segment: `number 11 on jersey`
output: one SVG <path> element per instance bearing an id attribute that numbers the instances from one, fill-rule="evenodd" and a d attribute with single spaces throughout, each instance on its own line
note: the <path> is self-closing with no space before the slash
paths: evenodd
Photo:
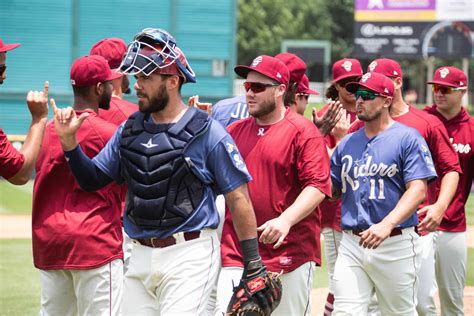
<path id="1" fill-rule="evenodd" d="M 385 199 L 384 192 L 384 182 L 382 179 L 378 179 L 378 183 L 379 189 L 378 197 L 376 197 L 375 191 L 376 183 L 375 179 L 370 179 L 370 192 L 369 199 Z"/>

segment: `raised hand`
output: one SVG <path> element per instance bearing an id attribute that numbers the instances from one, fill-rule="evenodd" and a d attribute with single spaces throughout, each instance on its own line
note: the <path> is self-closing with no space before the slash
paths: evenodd
<path id="1" fill-rule="evenodd" d="M 341 115 L 342 104 L 338 101 L 332 101 L 328 104 L 328 108 L 322 117 L 319 117 L 315 108 L 312 109 L 313 122 L 319 129 L 323 136 L 327 136 L 331 131 L 340 119 Z"/>
<path id="2" fill-rule="evenodd" d="M 54 120 L 55 128 L 57 133 L 60 138 L 61 144 L 64 151 L 69 151 L 74 149 L 77 145 L 76 134 L 83 122 L 89 115 L 87 112 L 83 113 L 78 117 L 72 107 L 62 108 L 64 109 L 58 109 L 53 98 L 50 101 L 54 114 Z"/>
<path id="3" fill-rule="evenodd" d="M 47 119 L 48 111 L 48 102 L 49 86 L 49 82 L 45 80 L 44 87 L 44 91 L 29 91 L 27 95 L 26 101 L 33 120 Z"/>
<path id="4" fill-rule="evenodd" d="M 341 117 L 332 130 L 331 133 L 338 141 L 342 139 L 347 133 L 351 125 L 350 122 L 350 115 L 348 114 L 347 113 L 345 109 L 341 109 Z"/>

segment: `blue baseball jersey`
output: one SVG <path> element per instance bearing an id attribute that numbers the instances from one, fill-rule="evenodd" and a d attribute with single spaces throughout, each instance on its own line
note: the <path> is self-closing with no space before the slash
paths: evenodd
<path id="1" fill-rule="evenodd" d="M 192 215 L 184 222 L 178 226 L 165 229 L 145 229 L 132 223 L 128 217 L 124 215 L 124 229 L 131 238 L 149 238 L 153 237 L 164 238 L 178 232 L 197 231 L 206 228 L 218 228 L 219 218 L 215 203 L 216 194 L 225 194 L 250 181 L 251 177 L 234 141 L 222 125 L 212 119 L 206 132 L 198 137 L 189 144 L 184 153 L 191 161 L 194 167 L 193 172 L 206 184 L 203 201 Z M 122 178 L 119 146 L 124 124 L 121 124 L 112 138 L 103 149 L 93 160 L 96 166 L 119 184 L 127 179 Z"/>
<path id="2" fill-rule="evenodd" d="M 249 116 L 246 100 L 245 96 L 238 96 L 231 98 L 225 99 L 218 102 L 212 107 L 212 112 L 211 116 L 218 121 L 225 127 L 236 121 L 246 118 Z"/>
<path id="3" fill-rule="evenodd" d="M 372 225 L 381 222 L 395 207 L 406 190 L 405 185 L 410 181 L 422 179 L 433 180 L 436 176 L 431 154 L 425 141 L 416 130 L 396 122 L 388 128 L 376 136 L 370 139 L 365 135 L 365 128 L 346 136 L 336 148 L 331 159 L 331 175 L 334 185 L 342 191 L 341 225 L 343 229 L 366 229 Z M 417 225 L 419 220 L 415 213 L 398 227 L 404 228 Z"/>

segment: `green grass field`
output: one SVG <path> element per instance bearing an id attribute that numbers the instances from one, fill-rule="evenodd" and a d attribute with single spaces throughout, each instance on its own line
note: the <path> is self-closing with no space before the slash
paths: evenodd
<path id="1" fill-rule="evenodd" d="M 0 315 L 37 315 L 39 310 L 40 294 L 40 289 L 39 272 L 34 268 L 33 263 L 31 249 L 31 240 L 0 240 Z M 31 214 L 31 199 L 32 183 L 22 186 L 13 186 L 5 181 L 0 181 L 0 214 Z M 323 257 L 323 266 L 316 269 L 314 280 L 314 287 L 320 288 L 328 286 L 328 280 L 324 254 Z M 467 286 L 474 286 L 474 248 L 470 248 L 468 254 Z M 474 225 L 474 193 L 471 193 L 466 206 L 467 220 L 469 225 Z"/>

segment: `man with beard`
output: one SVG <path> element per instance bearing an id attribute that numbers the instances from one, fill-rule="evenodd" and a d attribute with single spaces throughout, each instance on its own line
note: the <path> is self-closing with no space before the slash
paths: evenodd
<path id="1" fill-rule="evenodd" d="M 357 117 L 365 123 L 364 128 L 345 137 L 335 150 L 331 158 L 331 174 L 333 186 L 333 198 L 342 194 L 341 224 L 343 233 L 335 266 L 333 279 L 334 289 L 334 308 L 333 315 L 366 315 L 371 297 L 375 291 L 383 315 L 410 315 L 415 314 L 419 249 L 418 241 L 419 237 L 415 230 L 418 220 L 416 213 L 417 206 L 424 200 L 427 182 L 436 176 L 430 153 L 424 140 L 417 131 L 393 120 L 390 116 L 389 110 L 394 92 L 394 85 L 390 79 L 379 73 L 365 73 L 358 82 L 350 83 L 345 88 L 350 92 L 355 94 Z"/>
<path id="2" fill-rule="evenodd" d="M 288 69 L 281 60 L 265 55 L 255 58 L 250 66 L 238 66 L 234 69 L 237 74 L 247 80 L 244 84 L 250 117 L 234 123 L 227 128 L 235 141 L 254 180 L 249 183 L 249 193 L 254 207 L 260 234 L 259 240 L 263 263 L 273 272 L 284 272 L 281 276 L 283 291 L 281 302 L 272 315 L 311 315 L 311 295 L 314 266 L 320 263 L 319 222 L 317 207 L 326 195 L 330 195 L 329 162 L 323 137 L 311 121 L 285 107 L 284 98 L 290 78 Z M 232 224 L 237 219 L 226 212 L 221 244 L 222 268 L 218 283 L 217 312 L 225 312 L 226 303 L 232 294 L 232 284 L 237 284 L 241 274 L 245 267 L 237 237 L 232 230 Z"/>
<path id="3" fill-rule="evenodd" d="M 32 119 L 26 138 L 20 150 L 16 150 L 8 140 L 7 136 L 0 127 L 0 176 L 4 178 L 11 183 L 17 185 L 22 185 L 28 182 L 32 174 L 35 163 L 39 153 L 46 124 L 48 111 L 48 90 L 49 86 L 47 81 L 44 86 L 44 91 L 40 92 L 36 91 L 29 91 L 27 98 L 27 103 Z M 7 77 L 6 56 L 7 52 L 17 48 L 21 44 L 17 43 L 8 44 L 4 43 L 0 38 L 0 85 L 3 84 Z"/>
<path id="4" fill-rule="evenodd" d="M 76 131 L 87 117 L 83 114 L 78 116 L 70 109 L 55 109 L 55 125 L 71 169 L 81 186 L 87 190 L 96 190 L 113 181 L 120 183 L 127 181 L 128 189 L 124 218 L 124 230 L 135 241 L 128 270 L 125 276 L 125 286 L 122 309 L 123 315 L 141 315 L 145 314 L 166 315 L 201 315 L 205 312 L 210 294 L 218 275 L 219 263 L 219 244 L 216 229 L 220 220 L 214 201 L 217 194 L 223 194 L 234 219 L 235 227 L 244 255 L 246 270 L 243 276 L 250 280 L 260 275 L 265 269 L 259 257 L 255 216 L 247 193 L 247 183 L 251 178 L 232 138 L 218 122 L 209 118 L 208 114 L 194 107 L 189 107 L 183 102 L 180 91 L 183 84 L 196 81 L 194 73 L 173 37 L 163 29 L 148 28 L 137 34 L 129 47 L 120 67 L 121 72 L 134 75 L 136 79 L 135 87 L 139 101 L 139 111 L 122 124 L 104 149 L 92 160 L 85 156 L 76 140 Z"/>
<path id="5" fill-rule="evenodd" d="M 123 263 L 121 221 L 121 204 L 125 197 L 118 185 L 114 184 L 96 192 L 85 192 L 77 184 L 65 158 L 58 135 L 55 131 L 54 122 L 49 122 L 46 127 L 43 143 L 36 166 L 36 175 L 33 192 L 32 229 L 33 254 L 35 266 L 40 269 L 41 283 L 41 315 L 118 315 L 121 300 L 123 277 L 122 267 Z M 85 56 L 76 60 L 71 67 L 70 77 L 74 95 L 74 101 L 72 109 L 76 115 L 81 115 L 86 120 L 78 132 L 79 143 L 85 154 L 91 157 L 98 153 L 112 136 L 117 127 L 98 117 L 98 109 L 108 109 L 112 93 L 112 81 L 120 75 L 111 72 L 105 59 L 99 56 Z M 53 98 L 50 105 L 55 108 Z"/>
<path id="6" fill-rule="evenodd" d="M 105 120 L 118 126 L 126 120 L 132 114 L 138 110 L 137 105 L 123 99 L 124 94 L 129 94 L 130 92 L 128 75 L 123 74 L 112 81 L 113 89 L 109 110 L 99 109 L 99 116 Z M 119 38 L 106 38 L 94 44 L 90 51 L 90 55 L 98 55 L 104 57 L 108 62 L 112 72 L 116 72 L 121 63 L 123 57 L 127 49 L 125 42 Z"/>

